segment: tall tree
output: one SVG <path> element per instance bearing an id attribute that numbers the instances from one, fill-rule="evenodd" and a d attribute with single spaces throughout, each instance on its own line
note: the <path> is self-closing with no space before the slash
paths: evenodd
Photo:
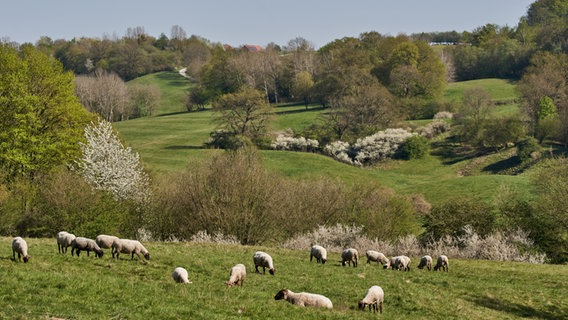
<path id="1" fill-rule="evenodd" d="M 47 171 L 56 166 L 66 163 L 79 156 L 80 152 L 77 141 L 81 141 L 83 127 L 94 117 L 83 108 L 74 94 L 73 74 L 64 71 L 60 62 L 47 56 L 30 45 L 23 46 L 18 50 L 0 42 L 0 167 L 7 175 L 8 180 L 20 175 L 32 178 L 37 172 Z"/>

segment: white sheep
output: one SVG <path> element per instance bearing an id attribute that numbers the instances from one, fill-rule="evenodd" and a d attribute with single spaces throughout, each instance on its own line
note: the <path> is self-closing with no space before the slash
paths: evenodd
<path id="1" fill-rule="evenodd" d="M 429 271 L 432 269 L 433 263 L 432 257 L 428 255 L 426 255 L 421 258 L 418 266 L 416 267 L 419 269 L 423 269 L 425 266 Z"/>
<path id="2" fill-rule="evenodd" d="M 353 262 L 353 267 L 357 267 L 358 261 L 358 252 L 356 249 L 352 248 L 347 248 L 349 249 L 345 249 L 342 253 L 342 266 L 346 266 L 346 261 L 351 267 L 351 262 Z"/>
<path id="3" fill-rule="evenodd" d="M 411 261 L 409 257 L 402 255 L 397 258 L 393 267 L 393 270 L 397 270 L 410 271 L 410 265 Z"/>
<path id="4" fill-rule="evenodd" d="M 369 306 L 369 310 L 375 312 L 379 311 L 382 315 L 384 299 L 384 293 L 383 289 L 379 286 L 376 285 L 369 288 L 364 298 L 358 302 L 359 310 L 364 310 L 366 306 Z"/>
<path id="5" fill-rule="evenodd" d="M 327 253 L 326 249 L 321 246 L 317 245 L 313 245 L 311 248 L 310 253 L 310 263 L 312 260 L 312 258 L 316 257 L 316 262 L 319 263 L 321 262 L 322 266 L 327 260 Z"/>
<path id="6" fill-rule="evenodd" d="M 110 235 L 106 235 L 102 234 L 100 235 L 98 235 L 95 239 L 95 241 L 100 248 L 103 249 L 111 249 L 112 251 L 112 245 L 114 242 L 114 241 L 119 239 L 118 237 Z"/>
<path id="7" fill-rule="evenodd" d="M 263 267 L 263 272 L 265 275 L 265 269 L 269 267 L 269 273 L 272 275 L 276 274 L 275 273 L 275 269 L 273 265 L 273 261 L 272 257 L 268 254 L 264 252 L 260 251 L 256 251 L 253 256 L 253 260 L 255 267 L 256 273 L 260 273 L 260 272 L 257 267 Z"/>
<path id="8" fill-rule="evenodd" d="M 400 256 L 394 256 L 390 258 L 391 259 L 386 262 L 383 267 L 384 269 L 388 269 L 393 268 L 398 258 L 399 260 Z"/>
<path id="9" fill-rule="evenodd" d="M 192 283 L 188 278 L 188 273 L 186 269 L 181 267 L 176 267 L 173 272 L 172 275 L 173 280 L 177 283 L 182 283 L 187 284 Z"/>
<path id="10" fill-rule="evenodd" d="M 71 253 L 73 256 L 74 252 L 78 257 L 80 253 L 80 251 L 86 251 L 88 256 L 89 256 L 90 251 L 94 251 L 97 257 L 101 258 L 104 254 L 103 250 L 99 247 L 93 239 L 91 239 L 83 237 L 77 237 L 72 241 L 71 245 L 72 249 Z"/>
<path id="11" fill-rule="evenodd" d="M 448 272 L 449 268 L 449 264 L 448 257 L 444 255 L 440 255 L 437 259 L 437 262 L 435 266 L 434 265 L 434 270 L 436 271 L 441 268 L 444 271 Z"/>
<path id="12" fill-rule="evenodd" d="M 120 253 L 131 254 L 131 259 L 133 259 L 135 253 L 141 260 L 140 254 L 142 254 L 146 260 L 150 260 L 150 254 L 146 248 L 137 240 L 123 239 L 118 239 L 113 242 L 112 247 L 112 257 L 118 259 Z"/>
<path id="13" fill-rule="evenodd" d="M 330 299 L 324 296 L 319 294 L 307 293 L 305 292 L 295 293 L 287 289 L 282 289 L 275 295 L 274 300 L 285 300 L 292 304 L 301 306 L 318 307 L 324 307 L 329 309 L 333 309 L 333 305 Z"/>
<path id="14" fill-rule="evenodd" d="M 367 261 L 368 265 L 371 261 L 383 264 L 387 264 L 389 261 L 389 260 L 384 254 L 377 251 L 371 250 L 367 250 L 366 253 Z"/>
<path id="15" fill-rule="evenodd" d="M 76 237 L 74 234 L 69 233 L 65 231 L 60 231 L 57 235 L 58 252 L 61 253 L 66 253 L 68 248 Z"/>
<path id="16" fill-rule="evenodd" d="M 246 277 L 246 267 L 242 264 L 238 264 L 234 266 L 233 266 L 230 271 L 230 277 L 228 281 L 227 280 L 226 285 L 230 287 L 236 285 L 240 285 L 242 288 L 245 279 Z"/>
<path id="17" fill-rule="evenodd" d="M 19 237 L 15 237 L 12 242 L 13 258 L 14 262 L 16 260 L 15 255 L 18 254 L 18 260 L 20 260 L 23 258 L 24 263 L 27 263 L 31 257 L 28 254 L 28 246 L 26 242 L 23 238 Z"/>

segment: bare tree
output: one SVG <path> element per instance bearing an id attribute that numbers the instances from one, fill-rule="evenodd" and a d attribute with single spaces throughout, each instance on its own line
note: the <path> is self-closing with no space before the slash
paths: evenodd
<path id="1" fill-rule="evenodd" d="M 82 104 L 90 111 L 98 114 L 104 119 L 110 122 L 114 121 L 125 120 L 130 116 L 131 112 L 127 88 L 123 80 L 114 73 L 108 73 L 101 70 L 97 70 L 94 76 L 76 76 L 76 94 L 79 98 Z"/>

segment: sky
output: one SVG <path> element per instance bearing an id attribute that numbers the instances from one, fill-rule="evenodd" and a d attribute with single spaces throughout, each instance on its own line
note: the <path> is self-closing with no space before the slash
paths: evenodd
<path id="1" fill-rule="evenodd" d="M 530 4 L 537 0 L 289 0 L 197 0 L 95 0 L 0 0 L 0 39 L 22 43 L 29 42 L 34 43 L 43 36 L 68 40 L 81 37 L 100 38 L 107 36 L 123 37 L 128 28 L 143 27 L 146 33 L 157 38 L 163 33 L 170 38 L 173 25 L 181 26 L 188 36 L 197 35 L 212 42 L 233 45 L 254 44 L 264 46 L 270 43 L 285 45 L 291 40 L 300 37 L 310 41 L 316 49 L 342 37 L 358 37 L 361 33 L 375 31 L 385 35 L 411 34 L 421 32 L 448 31 L 472 31 L 488 23 L 515 28 L 521 16 L 525 15 Z"/>

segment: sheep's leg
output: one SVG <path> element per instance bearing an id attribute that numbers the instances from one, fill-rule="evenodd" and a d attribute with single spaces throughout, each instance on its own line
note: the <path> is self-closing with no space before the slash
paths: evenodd
<path id="1" fill-rule="evenodd" d="M 379 302 L 379 310 L 382 315 L 383 309 L 383 302 L 381 302 L 383 301 Z"/>

